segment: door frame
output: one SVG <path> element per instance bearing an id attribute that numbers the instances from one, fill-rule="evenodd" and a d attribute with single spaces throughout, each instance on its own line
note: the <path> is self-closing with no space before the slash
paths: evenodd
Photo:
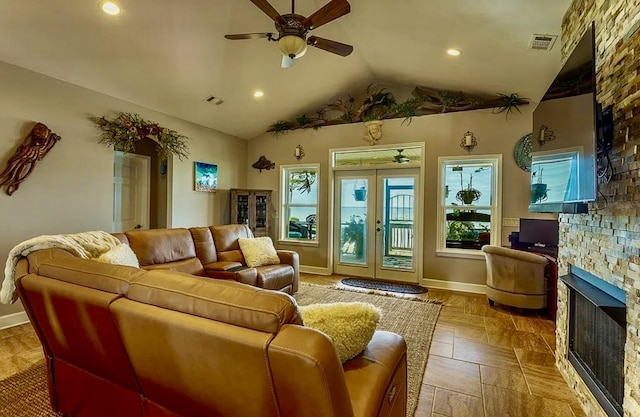
<path id="1" fill-rule="evenodd" d="M 141 198 L 143 209 L 141 224 L 143 228 L 148 229 L 150 225 L 150 195 L 151 189 L 150 185 L 152 172 L 151 171 L 151 157 L 145 155 L 133 153 L 127 153 L 120 151 L 114 151 L 113 164 L 114 170 L 112 178 L 115 179 L 115 169 L 118 160 L 131 159 L 137 159 L 143 162 L 146 177 L 145 186 L 145 195 Z M 118 201 L 122 201 L 122 192 L 118 197 L 115 192 L 115 187 L 112 191 L 113 195 L 113 204 L 112 225 L 112 229 L 115 229 L 115 207 Z M 124 232 L 124 230 L 111 230 L 117 232 Z"/>
<path id="2" fill-rule="evenodd" d="M 425 166 L 425 142 L 410 142 L 408 143 L 386 144 L 382 145 L 340 148 L 335 148 L 329 149 L 329 158 L 328 162 L 329 172 L 328 206 L 327 211 L 328 226 L 327 261 L 327 273 L 332 275 L 334 268 L 334 240 L 335 220 L 334 215 L 335 195 L 334 191 L 335 183 L 335 177 L 334 173 L 338 171 L 348 171 L 372 169 L 391 169 L 400 171 L 407 169 L 419 168 L 418 182 L 416 185 L 416 189 L 421 197 L 416 204 L 416 222 L 420 221 L 424 225 L 424 208 Z M 359 166 L 344 166 L 336 167 L 334 164 L 336 154 L 343 152 L 351 152 L 361 150 L 381 150 L 390 149 L 394 150 L 408 147 L 419 147 L 421 151 L 420 163 L 402 164 L 395 164 L 391 166 L 387 164 Z M 423 242 L 424 236 L 424 226 L 415 229 L 414 242 L 419 249 L 415 260 L 415 264 L 417 271 L 418 282 L 424 279 L 423 272 L 424 248 Z"/>

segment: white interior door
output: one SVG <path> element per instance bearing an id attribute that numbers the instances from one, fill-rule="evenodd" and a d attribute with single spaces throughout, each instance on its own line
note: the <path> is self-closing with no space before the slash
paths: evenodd
<path id="1" fill-rule="evenodd" d="M 419 276 L 417 261 L 418 251 L 417 242 L 418 226 L 422 224 L 418 205 L 420 201 L 418 181 L 419 177 L 419 169 L 386 169 L 382 170 L 347 171 L 335 172 L 335 184 L 334 273 L 339 274 L 417 283 Z"/>
<path id="2" fill-rule="evenodd" d="M 149 228 L 150 184 L 150 157 L 136 154 L 126 154 L 115 151 L 114 156 L 113 195 L 113 232 L 119 232 L 134 229 Z"/>

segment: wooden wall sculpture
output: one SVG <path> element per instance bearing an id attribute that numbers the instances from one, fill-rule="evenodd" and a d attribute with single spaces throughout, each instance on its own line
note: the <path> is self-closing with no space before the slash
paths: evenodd
<path id="1" fill-rule="evenodd" d="M 50 130 L 47 126 L 41 123 L 37 123 L 23 142 L 17 149 L 14 155 L 8 160 L 6 168 L 0 175 L 0 187 L 4 186 L 6 194 L 10 196 L 19 188 L 20 183 L 26 179 L 33 171 L 38 161 L 42 160 L 51 149 L 61 138 Z"/>

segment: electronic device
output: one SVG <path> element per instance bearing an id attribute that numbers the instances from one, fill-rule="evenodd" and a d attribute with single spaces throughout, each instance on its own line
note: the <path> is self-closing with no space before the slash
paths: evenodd
<path id="1" fill-rule="evenodd" d="M 593 22 L 569 57 L 533 113 L 531 188 L 529 212 L 559 212 L 581 213 L 587 212 L 587 202 L 596 201 L 598 164 L 595 159 L 601 152 L 597 144 L 606 142 L 602 132 L 613 131 L 612 121 L 602 119 L 608 114 L 599 109 L 596 98 L 595 63 L 595 32 Z"/>
<path id="2" fill-rule="evenodd" d="M 535 219 L 529 219 L 521 218 L 518 239 L 520 245 L 526 244 L 532 246 L 549 247 L 554 248 L 558 246 L 559 238 L 559 224 L 557 220 Z"/>

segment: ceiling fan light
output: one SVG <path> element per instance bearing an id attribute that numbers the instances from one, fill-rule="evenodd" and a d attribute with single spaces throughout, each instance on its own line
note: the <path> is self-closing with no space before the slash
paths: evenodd
<path id="1" fill-rule="evenodd" d="M 278 43 L 279 48 L 283 54 L 291 58 L 294 58 L 306 50 L 306 43 L 304 39 L 298 36 L 292 35 L 286 35 L 279 38 Z"/>

